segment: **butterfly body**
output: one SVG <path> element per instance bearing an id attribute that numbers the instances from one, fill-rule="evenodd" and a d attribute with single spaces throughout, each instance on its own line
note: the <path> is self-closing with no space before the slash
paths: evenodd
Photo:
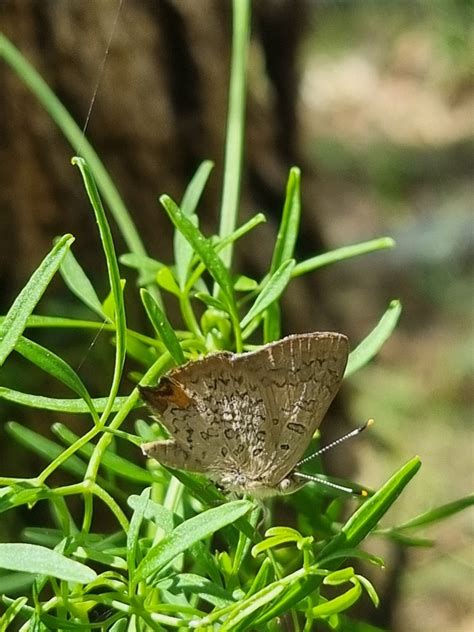
<path id="1" fill-rule="evenodd" d="M 281 493 L 291 493 L 304 484 L 293 475 L 296 464 L 300 460 L 340 386 L 348 356 L 348 341 L 344 335 L 330 332 L 318 332 L 290 336 L 252 352 L 235 354 L 228 352 L 216 353 L 176 368 L 163 377 L 157 387 L 140 387 L 140 394 L 153 413 L 171 434 L 171 439 L 143 444 L 142 452 L 169 467 L 203 473 L 228 490 L 260 497 Z"/>

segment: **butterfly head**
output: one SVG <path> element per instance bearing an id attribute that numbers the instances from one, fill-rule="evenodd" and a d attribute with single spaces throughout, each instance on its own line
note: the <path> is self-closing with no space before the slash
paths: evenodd
<path id="1" fill-rule="evenodd" d="M 278 483 L 274 485 L 269 485 L 268 482 L 264 482 L 261 477 L 250 477 L 242 472 L 237 471 L 235 472 L 228 472 L 224 475 L 220 475 L 216 481 L 226 490 L 240 494 L 247 494 L 255 498 L 261 499 L 277 495 L 284 495 L 293 493 L 305 485 L 306 481 L 299 480 L 290 473 Z"/>

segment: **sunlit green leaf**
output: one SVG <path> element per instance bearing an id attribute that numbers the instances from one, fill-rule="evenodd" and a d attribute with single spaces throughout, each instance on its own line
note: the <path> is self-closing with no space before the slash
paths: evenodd
<path id="1" fill-rule="evenodd" d="M 78 413 L 86 413 L 90 411 L 88 405 L 84 400 L 80 399 L 53 398 L 25 393 L 4 387 L 0 387 L 0 398 L 30 407 L 53 411 L 59 411 L 77 414 Z M 105 409 L 108 398 L 93 398 L 92 403 L 96 411 L 100 413 Z M 118 411 L 128 401 L 128 397 L 116 397 L 112 405 L 111 411 Z"/>
<path id="2" fill-rule="evenodd" d="M 270 271 L 271 275 L 286 261 L 293 258 L 299 228 L 301 211 L 300 188 L 301 173 L 299 168 L 293 166 L 290 170 L 286 188 L 285 202 L 280 225 L 274 249 Z"/>
<path id="3" fill-rule="evenodd" d="M 181 210 L 183 214 L 187 216 L 196 227 L 198 226 L 198 219 L 195 213 L 206 184 L 214 164 L 210 161 L 204 161 L 200 165 L 187 187 L 181 203 Z M 174 236 L 174 252 L 176 267 L 176 271 L 179 287 L 183 290 L 186 284 L 188 274 L 193 254 L 193 249 L 188 241 L 179 230 L 176 230 Z"/>
<path id="4" fill-rule="evenodd" d="M 4 568 L 9 570 L 26 572 L 45 575 L 83 584 L 93 581 L 96 577 L 96 573 L 88 567 L 74 560 L 68 558 L 55 551 L 36 545 L 24 543 L 0 543 L 0 568 Z"/>
<path id="5" fill-rule="evenodd" d="M 384 249 L 390 249 L 394 247 L 395 243 L 393 239 L 388 237 L 381 238 L 349 246 L 345 246 L 334 250 L 311 258 L 296 265 L 293 271 L 292 277 L 296 277 L 330 264 L 335 263 L 358 256 Z"/>
<path id="6" fill-rule="evenodd" d="M 145 488 L 140 495 L 132 516 L 127 536 L 127 564 L 130 575 L 134 572 L 135 567 L 140 529 L 142 525 L 150 495 L 151 488 Z"/>
<path id="7" fill-rule="evenodd" d="M 369 362 L 379 351 L 391 335 L 396 326 L 401 313 L 401 303 L 397 300 L 393 300 L 379 322 L 369 335 L 350 353 L 345 373 L 346 378 L 353 374 Z"/>
<path id="8" fill-rule="evenodd" d="M 162 540 L 150 550 L 137 569 L 135 581 L 140 581 L 149 577 L 154 574 L 169 563 L 178 555 L 189 549 L 194 543 L 208 537 L 223 527 L 234 522 L 240 517 L 252 509 L 252 504 L 247 501 L 233 501 L 219 507 L 208 510 L 187 520 L 175 528 L 171 534 Z"/>
<path id="9" fill-rule="evenodd" d="M 48 349 L 22 336 L 15 347 L 15 351 L 67 386 L 76 393 L 84 400 L 93 416 L 98 420 L 93 404 L 92 400 L 85 386 L 75 371 L 61 358 Z"/>
<path id="10" fill-rule="evenodd" d="M 337 597 L 319 605 L 311 609 L 312 616 L 316 618 L 325 617 L 342 612 L 350 607 L 357 602 L 362 593 L 362 589 L 360 583 L 357 583 L 350 589 L 343 594 Z"/>
<path id="11" fill-rule="evenodd" d="M 91 282 L 70 249 L 66 254 L 60 266 L 60 273 L 71 292 L 77 297 L 94 312 L 102 318 L 107 318 L 102 309 L 102 305 Z"/>
<path id="12" fill-rule="evenodd" d="M 142 288 L 140 295 L 150 321 L 158 335 L 163 342 L 176 364 L 179 365 L 185 363 L 185 358 L 178 339 L 165 313 L 158 304 L 154 297 L 146 290 Z"/>
<path id="13" fill-rule="evenodd" d="M 204 237 L 200 231 L 180 209 L 169 196 L 164 195 L 160 197 L 160 201 L 164 207 L 173 223 L 191 245 L 193 249 L 199 256 L 208 270 L 220 287 L 227 301 L 233 305 L 233 290 L 231 278 L 229 273 L 210 241 Z"/>
<path id="14" fill-rule="evenodd" d="M 244 328 L 255 318 L 261 314 L 266 308 L 279 298 L 285 289 L 291 277 L 291 272 L 295 264 L 294 260 L 291 259 L 284 262 L 267 281 L 254 303 L 241 322 L 241 327 Z"/>
<path id="15" fill-rule="evenodd" d="M 71 235 L 66 234 L 56 242 L 53 248 L 32 275 L 26 285 L 21 291 L 8 311 L 0 325 L 0 366 L 2 366 L 7 357 L 15 347 L 26 326 L 27 320 L 45 291 L 74 240 Z"/>

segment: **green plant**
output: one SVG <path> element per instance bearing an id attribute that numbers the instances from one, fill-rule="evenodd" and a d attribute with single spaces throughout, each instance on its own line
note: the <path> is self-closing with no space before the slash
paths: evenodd
<path id="1" fill-rule="evenodd" d="M 287 617 L 297 630 L 311 630 L 315 620 L 323 620 L 333 629 L 351 630 L 351 620 L 343 614 L 365 591 L 376 605 L 379 598 L 369 581 L 345 563 L 349 558 L 380 565 L 382 561 L 357 547 L 366 537 L 376 534 L 414 545 L 422 543 L 411 535 L 413 529 L 452 514 L 473 503 L 469 497 L 418 517 L 396 528 L 378 529 L 380 520 L 421 466 L 416 457 L 399 469 L 342 524 L 342 498 L 333 490 L 306 488 L 286 501 L 297 512 L 297 529 L 273 526 L 260 536 L 261 508 L 249 499 L 230 501 L 202 477 L 179 471 L 171 473 L 156 464 L 138 464 L 121 454 L 122 423 L 139 404 L 137 388 L 121 396 L 118 389 L 128 390 L 123 374 L 126 357 L 138 367 L 130 378 L 143 384 L 155 383 L 171 366 L 218 349 L 246 350 L 253 335 L 265 342 L 281 337 L 279 299 L 292 278 L 351 257 L 394 246 L 389 237 L 349 246 L 299 262 L 293 258 L 300 217 L 300 173 L 296 167 L 290 171 L 280 227 L 267 275 L 261 281 L 231 274 L 232 247 L 265 220 L 261 213 L 237 228 L 245 84 L 245 62 L 249 19 L 247 2 L 235 2 L 233 67 L 224 191 L 219 234 L 207 239 L 199 229 L 197 209 L 213 164 L 205 161 L 199 168 L 178 205 L 166 195 L 159 200 L 175 227 L 174 262 L 169 265 L 148 257 L 128 214 L 88 146 L 88 162 L 75 157 L 99 227 L 111 293 L 102 301 L 71 251 L 73 236 L 60 237 L 0 323 L 0 365 L 14 351 L 69 388 L 78 397 L 60 400 L 0 387 L 1 398 L 38 409 L 91 415 L 89 428 L 81 437 L 59 422 L 52 427 L 56 442 L 13 421 L 6 425 L 11 438 L 47 461 L 43 471 L 31 478 L 0 477 L 0 512 L 46 503 L 51 510 L 51 528 L 27 528 L 23 534 L 24 543 L 0 543 L 0 591 L 5 608 L 0 620 L 1 631 L 21 620 L 23 630 L 165 630 L 173 628 L 211 630 L 279 630 Z M 27 328 L 101 328 L 112 333 L 115 357 L 109 393 L 104 398 L 93 398 L 75 371 L 59 356 L 23 335 Z M 58 269 L 69 289 L 99 319 L 83 320 L 33 314 L 37 304 Z M 395 327 L 400 313 L 400 303 L 392 301 L 376 327 L 351 354 L 345 377 L 362 368 L 376 354 Z M 147 335 L 128 327 L 119 262 L 138 270 L 141 303 L 157 336 Z M 66 112 L 52 105 L 57 103 L 34 72 L 5 40 L 0 38 L 0 52 L 19 70 L 59 124 L 71 125 Z M 108 201 L 131 252 L 117 257 L 95 178 Z M 167 292 L 177 299 L 186 329 L 174 330 L 168 318 L 159 292 Z M 117 525 L 110 533 L 96 532 L 94 519 L 99 501 L 109 510 Z M 153 440 L 159 429 L 138 419 L 135 427 L 139 442 Z M 77 497 L 84 502 L 80 525 L 71 509 L 70 500 Z M 57 485 L 52 474 L 61 469 L 70 482 Z M 337 597 L 328 597 L 326 587 L 336 587 Z M 68 137 L 77 142 L 73 126 Z M 123 485 L 137 493 L 125 494 Z"/>

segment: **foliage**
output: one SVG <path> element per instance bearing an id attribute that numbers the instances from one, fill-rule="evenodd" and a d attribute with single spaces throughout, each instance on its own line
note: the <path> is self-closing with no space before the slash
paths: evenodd
<path id="1" fill-rule="evenodd" d="M 333 629 L 350 629 L 350 619 L 342 614 L 366 592 L 376 606 L 379 598 L 370 582 L 346 563 L 350 559 L 381 565 L 383 560 L 362 551 L 358 545 L 373 533 L 415 545 L 421 542 L 410 535 L 416 528 L 444 518 L 473 503 L 471 497 L 434 510 L 395 528 L 378 528 L 381 519 L 421 466 L 418 457 L 411 459 L 356 508 L 348 520 L 343 520 L 343 506 L 338 490 L 306 488 L 298 494 L 309 502 L 298 503 L 293 496 L 285 501 L 295 510 L 298 529 L 273 525 L 261 536 L 262 510 L 249 499 L 229 500 L 201 477 L 184 472 L 170 472 L 154 462 L 146 469 L 122 454 L 121 441 L 130 437 L 121 429 L 129 414 L 140 405 L 137 388 L 128 389 L 123 369 L 127 360 L 136 368 L 130 378 L 143 385 L 153 384 L 172 366 L 219 349 L 249 350 L 257 336 L 263 344 L 281 336 L 279 299 L 293 278 L 327 265 L 395 245 L 388 237 L 348 246 L 298 262 L 294 256 L 300 218 L 300 172 L 296 167 L 290 170 L 281 222 L 267 275 L 258 280 L 231 273 L 232 248 L 266 219 L 260 213 L 243 225 L 236 226 L 241 159 L 228 150 L 219 234 L 207 238 L 199 228 L 198 207 L 213 165 L 204 161 L 191 181 L 180 205 L 164 194 L 159 200 L 175 229 L 173 262 L 169 264 L 149 257 L 115 189 L 107 197 L 130 252 L 118 257 L 95 179 L 108 186 L 95 159 L 74 158 L 97 220 L 111 292 L 102 301 L 71 250 L 73 236 L 59 238 L 0 322 L 0 357 L 3 364 L 14 350 L 67 388 L 77 397 L 57 399 L 1 387 L 0 398 L 39 409 L 90 415 L 89 429 L 79 437 L 65 424 L 53 424 L 54 441 L 13 421 L 6 424 L 10 437 L 47 462 L 39 474 L 30 478 L 1 477 L 0 511 L 5 512 L 47 503 L 51 513 L 51 528 L 26 528 L 20 542 L 0 544 L 0 592 L 5 608 L 0 620 L 2 630 L 21 621 L 23 630 L 166 630 L 175 628 L 210 630 L 278 630 L 287 616 L 297 630 L 310 630 L 315 620 L 323 620 Z M 64 359 L 25 336 L 26 329 L 88 327 L 113 333 L 114 358 L 109 390 L 105 397 L 93 397 L 75 370 Z M 234 57 L 228 137 L 230 143 L 243 138 L 243 86 L 249 20 L 247 3 L 235 2 Z M 67 288 L 92 312 L 88 321 L 33 313 L 57 270 L 61 273 Z M 369 362 L 394 330 L 400 313 L 400 304 L 393 300 L 371 333 L 351 352 L 346 378 Z M 120 264 L 138 270 L 139 299 L 154 331 L 154 337 L 137 331 L 128 326 Z M 55 121 L 65 116 L 32 69 L 4 40 L 0 40 L 4 56 L 22 67 L 39 98 L 45 98 Z M 184 329 L 173 328 L 160 294 L 165 292 L 178 301 Z M 116 528 L 107 534 L 95 528 L 99 502 L 116 520 Z M 137 443 L 153 439 L 161 430 L 140 420 L 136 422 Z M 70 504 L 77 497 L 83 500 L 83 511 L 80 525 Z M 56 484 L 55 472 L 62 470 L 68 483 Z M 271 512 L 262 519 L 271 523 Z M 124 487 L 135 491 L 126 495 Z"/>

